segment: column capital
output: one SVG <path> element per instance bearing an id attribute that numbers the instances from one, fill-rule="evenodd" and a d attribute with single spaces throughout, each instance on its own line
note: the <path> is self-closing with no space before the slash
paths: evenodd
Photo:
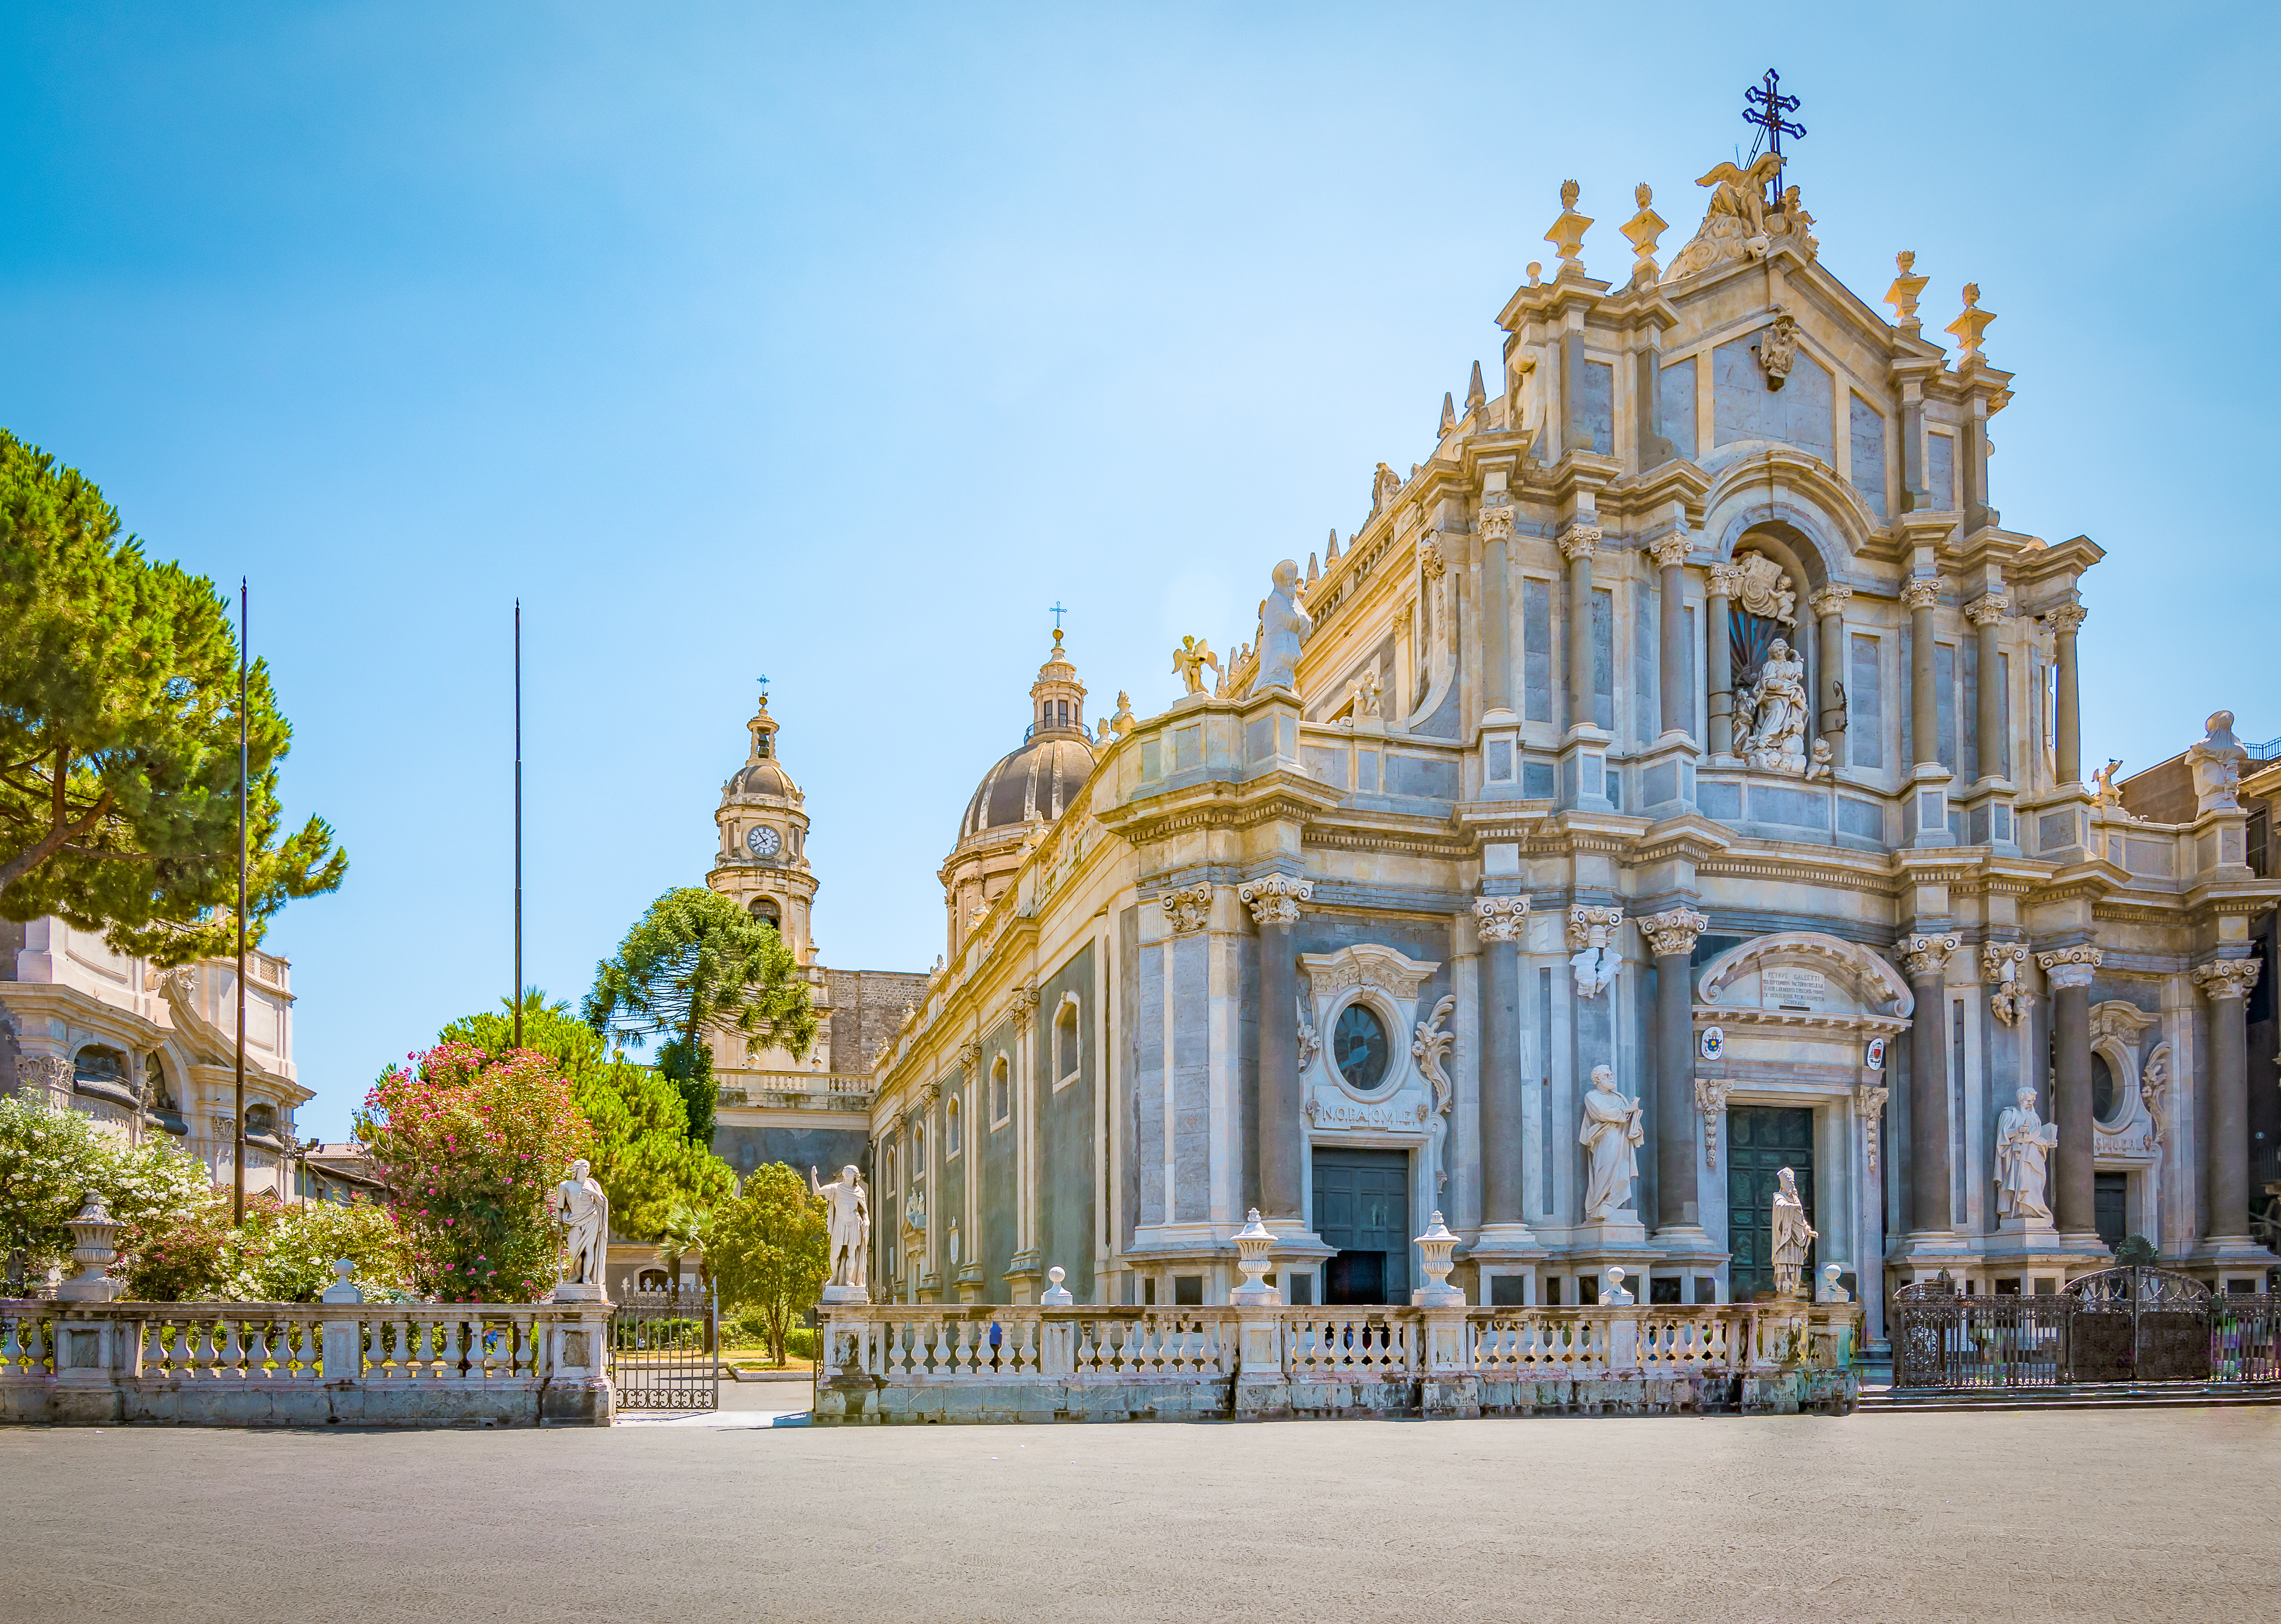
<path id="1" fill-rule="evenodd" d="M 1238 899 L 1250 909 L 1256 926 L 1293 925 L 1298 919 L 1301 905 L 1311 899 L 1312 885 L 1310 880 L 1280 874 L 1272 874 L 1238 887 Z"/>
<path id="2" fill-rule="evenodd" d="M 1530 897 L 1525 895 L 1480 897 L 1472 903 L 1479 934 L 1483 942 L 1515 942 L 1520 940 L 1531 906 Z"/>
<path id="3" fill-rule="evenodd" d="M 1921 610 L 1929 610 L 1935 607 L 1944 584 L 1943 577 L 1935 575 L 1927 576 L 1913 576 L 1902 585 L 1901 597 L 1905 607 L 1913 613 Z"/>
<path id="4" fill-rule="evenodd" d="M 2100 950 L 2093 947 L 2079 946 L 2037 953 L 2036 961 L 2054 990 L 2088 986 L 2094 973 L 2104 959 Z"/>
<path id="5" fill-rule="evenodd" d="M 1809 610 L 1817 619 L 1842 615 L 1853 596 L 1853 588 L 1842 584 L 1833 584 L 1813 593 L 1808 600 Z"/>
<path id="6" fill-rule="evenodd" d="M 1708 567 L 1708 596 L 1731 599 L 1738 594 L 1740 583 L 1740 567 L 1731 562 L 1715 562 Z"/>
<path id="7" fill-rule="evenodd" d="M 1651 544 L 1648 549 L 1651 557 L 1659 569 L 1682 566 L 1692 548 L 1693 537 L 1685 530 L 1676 530 Z"/>
<path id="8" fill-rule="evenodd" d="M 2059 604 L 2045 611 L 2043 617 L 2054 634 L 2061 637 L 2073 637 L 2086 619 L 2087 611 L 2081 603 L 2071 600 Z"/>
<path id="9" fill-rule="evenodd" d="M 1017 1020 L 1025 1020 L 1034 1014 L 1040 1001 L 1040 995 L 1035 986 L 1025 986 L 1017 987 L 1011 994 L 1010 1008 Z"/>
<path id="10" fill-rule="evenodd" d="M 1485 505 L 1480 509 L 1476 521 L 1476 532 L 1484 543 L 1508 539 L 1512 532 L 1514 518 L 1513 508 L 1507 503 Z"/>
<path id="11" fill-rule="evenodd" d="M 1913 981 L 1937 979 L 1942 976 L 1948 959 L 1961 945 L 1960 935 L 1951 932 L 1946 934 L 1916 933 L 1903 937 L 1898 944 L 1908 978 Z"/>
<path id="12" fill-rule="evenodd" d="M 1581 559 L 1588 561 L 1593 557 L 1603 537 L 1602 528 L 1595 522 L 1576 522 L 1570 525 L 1558 537 L 1558 545 L 1564 558 L 1572 563 Z"/>
<path id="13" fill-rule="evenodd" d="M 1202 928 L 1208 919 L 1213 899 L 1213 887 L 1210 882 L 1200 880 L 1187 886 L 1166 893 L 1160 899 L 1174 934 L 1186 934 Z"/>
<path id="14" fill-rule="evenodd" d="M 2261 961 L 2245 958 L 2213 961 L 2195 967 L 2192 973 L 2196 985 L 2211 1001 L 2244 999 L 2255 984 L 2262 970 Z"/>
<path id="15" fill-rule="evenodd" d="M 2004 594 L 1990 592 L 1974 600 L 1965 610 L 1966 618 L 1976 627 L 1994 623 L 1999 624 L 2011 615 L 2012 606 L 2009 598 Z"/>
<path id="16" fill-rule="evenodd" d="M 1639 928 L 1649 941 L 1653 956 L 1659 958 L 1691 955 L 1696 942 L 1708 925 L 1707 915 L 1684 905 L 1638 918 Z"/>

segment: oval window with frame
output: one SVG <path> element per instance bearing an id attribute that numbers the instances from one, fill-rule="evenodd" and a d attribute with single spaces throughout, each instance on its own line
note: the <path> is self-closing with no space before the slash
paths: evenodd
<path id="1" fill-rule="evenodd" d="M 1339 1014 L 1333 1031 L 1333 1061 L 1349 1087 L 1366 1092 L 1377 1088 L 1386 1079 L 1391 1052 L 1386 1030 L 1377 1015 L 1367 1006 L 1359 1002 L 1349 1005 Z"/>

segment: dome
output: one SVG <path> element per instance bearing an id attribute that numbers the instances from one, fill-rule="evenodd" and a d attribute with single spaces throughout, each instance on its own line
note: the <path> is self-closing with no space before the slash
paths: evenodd
<path id="1" fill-rule="evenodd" d="M 1074 729 L 1037 735 L 997 762 L 986 775 L 968 804 L 958 834 L 962 842 L 990 829 L 1057 818 L 1089 776 L 1094 764 L 1094 752 L 1082 733 Z"/>
<path id="2" fill-rule="evenodd" d="M 760 759 L 750 762 L 732 777 L 726 788 L 731 795 L 762 795 L 783 797 L 798 797 L 800 791 L 775 759 Z"/>

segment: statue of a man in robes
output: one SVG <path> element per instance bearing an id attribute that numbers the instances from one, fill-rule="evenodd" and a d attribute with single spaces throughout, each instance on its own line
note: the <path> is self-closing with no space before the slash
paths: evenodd
<path id="1" fill-rule="evenodd" d="M 1272 573 L 1273 590 L 1262 605 L 1258 670 L 1252 684 L 1254 691 L 1280 687 L 1295 693 L 1295 670 L 1303 641 L 1314 633 L 1314 622 L 1297 604 L 1299 573 L 1295 561 L 1286 560 L 1277 563 Z"/>
<path id="2" fill-rule="evenodd" d="M 2023 1086 L 2016 1091 L 2016 1104 L 2001 1111 L 1997 1123 L 1995 1182 L 1998 1187 L 1997 1208 L 1999 1218 L 2049 1219 L 2052 1216 L 2045 1195 L 2048 1157 L 2058 1138 L 2056 1125 L 2043 1124 L 2036 1110 L 2034 1087 Z"/>
<path id="3" fill-rule="evenodd" d="M 1770 1219 L 1772 1256 L 1777 1295 L 1787 1298 L 1802 1295 L 1801 1276 L 1808 1258 L 1811 1243 L 1819 1233 L 1809 1225 L 1792 1169 L 1780 1169 L 1778 1189 L 1773 1200 Z"/>
<path id="4" fill-rule="evenodd" d="M 590 1163 L 583 1157 L 573 1162 L 567 1177 L 558 1187 L 553 1208 L 556 1219 L 564 1227 L 566 1253 L 565 1283 L 599 1290 L 604 1282 L 608 1231 L 608 1200 L 600 1184 L 592 1177 Z"/>
<path id="5" fill-rule="evenodd" d="M 846 1294 L 837 1300 L 868 1301 L 867 1257 L 870 1223 L 868 1199 L 857 1166 L 843 1166 L 839 1179 L 830 1184 L 818 1184 L 816 1170 L 811 1166 L 811 1188 L 826 1203 L 830 1272 L 825 1290 L 827 1302 L 837 1293 Z"/>
<path id="6" fill-rule="evenodd" d="M 1591 1088 L 1583 1100 L 1579 1141 L 1588 1153 L 1588 1179 L 1583 1211 L 1588 1223 L 1605 1222 L 1630 1202 L 1637 1168 L 1635 1149 L 1643 1141 L 1643 1114 L 1639 1101 L 1621 1095 L 1616 1088 L 1611 1067 L 1596 1066 L 1591 1074 Z"/>

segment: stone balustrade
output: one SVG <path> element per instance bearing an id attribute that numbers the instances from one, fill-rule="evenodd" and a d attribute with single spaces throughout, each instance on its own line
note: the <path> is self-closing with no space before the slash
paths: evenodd
<path id="1" fill-rule="evenodd" d="M 1249 1307 L 1156 1308 L 839 1305 L 823 1307 L 814 1415 L 818 1423 L 1186 1419 L 1382 1414 L 1771 1413 L 1850 1411 L 1859 1391 L 1852 1358 L 1863 1322 L 1858 1305 L 1798 1303 L 1659 1307 L 1557 1308 Z"/>
<path id="2" fill-rule="evenodd" d="M 607 1372 L 608 1304 L 439 1304 L 74 1303 L 0 1300 L 0 1422 L 99 1425 L 130 1423 L 240 1426 L 380 1426 L 611 1424 L 615 1404 Z"/>

